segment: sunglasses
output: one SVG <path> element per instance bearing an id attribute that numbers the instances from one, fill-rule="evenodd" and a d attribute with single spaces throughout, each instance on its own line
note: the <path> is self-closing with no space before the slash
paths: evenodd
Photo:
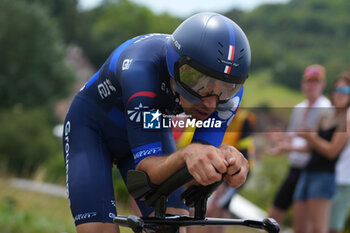
<path id="1" fill-rule="evenodd" d="M 350 94 L 350 86 L 345 86 L 343 87 L 336 87 L 333 91 L 333 93 L 337 93 Z"/>

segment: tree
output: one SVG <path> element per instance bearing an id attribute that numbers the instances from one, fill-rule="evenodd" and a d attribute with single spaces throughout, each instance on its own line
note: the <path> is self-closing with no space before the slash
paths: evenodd
<path id="1" fill-rule="evenodd" d="M 61 148 L 59 139 L 52 134 L 52 125 L 50 113 L 41 108 L 37 108 L 29 110 L 24 110 L 20 107 L 16 107 L 11 110 L 4 110 L 0 111 L 0 164 L 1 170 L 19 175 L 30 175 L 42 164 L 57 154 Z M 62 165 L 63 163 L 63 152 L 62 155 Z"/>
<path id="2" fill-rule="evenodd" d="M 285 4 L 262 5 L 250 12 L 246 12 L 238 17 L 241 28 L 246 32 L 247 36 L 251 43 L 252 55 L 252 70 L 265 69 L 272 69 L 274 81 L 299 91 L 300 87 L 300 78 L 305 67 L 311 64 L 318 63 L 325 66 L 327 71 L 327 81 L 330 82 L 340 73 L 349 69 L 350 58 L 347 54 L 350 49 L 350 44 L 347 42 L 350 35 L 350 15 L 348 14 L 350 7 L 349 1 L 343 0 L 336 1 L 318 0 L 292 0 Z M 233 10 L 225 14 L 233 18 L 238 14 Z"/>
<path id="3" fill-rule="evenodd" d="M 64 39 L 65 43 L 71 43 L 76 41 L 78 37 L 81 32 L 80 29 L 83 24 L 81 21 L 83 16 L 78 10 L 78 0 L 49 0 L 51 1 L 43 0 L 21 0 L 30 3 L 34 3 L 39 5 L 45 7 L 49 14 L 54 18 L 58 25 Z"/>
<path id="4" fill-rule="evenodd" d="M 86 29 L 82 31 L 86 33 L 80 40 L 79 43 L 83 48 L 86 53 L 96 67 L 100 67 L 114 49 L 125 41 L 139 35 L 150 33 L 172 33 L 176 27 L 180 24 L 182 20 L 178 18 L 172 17 L 166 14 L 158 15 L 153 14 L 148 8 L 141 6 L 127 0 L 106 0 L 98 7 L 87 12 L 84 12 L 85 25 L 82 25 Z M 86 30 L 87 24 L 89 26 L 87 34 Z"/>
<path id="5" fill-rule="evenodd" d="M 17 104 L 21 104 L 25 107 L 41 106 L 49 104 L 68 93 L 68 86 L 73 78 L 73 75 L 64 62 L 64 55 L 65 48 L 62 42 L 54 21 L 50 18 L 44 8 L 36 4 L 30 4 L 24 1 L 2 0 L 0 3 L 0 65 L 0 108 L 11 107 Z"/>

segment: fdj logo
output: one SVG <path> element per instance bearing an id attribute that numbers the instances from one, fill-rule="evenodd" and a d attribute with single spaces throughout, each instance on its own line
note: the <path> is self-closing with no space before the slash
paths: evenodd
<path id="1" fill-rule="evenodd" d="M 143 112 L 143 128 L 146 129 L 160 129 L 161 127 L 161 117 L 159 117 L 163 114 L 161 114 L 158 109 L 155 113 L 155 111 L 151 111 Z"/>

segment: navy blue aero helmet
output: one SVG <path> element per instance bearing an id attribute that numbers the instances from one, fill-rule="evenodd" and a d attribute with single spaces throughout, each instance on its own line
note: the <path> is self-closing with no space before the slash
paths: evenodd
<path id="1" fill-rule="evenodd" d="M 218 109 L 223 110 L 230 109 L 233 105 L 232 97 L 240 90 L 247 77 L 250 66 L 251 54 L 249 43 L 247 38 L 242 30 L 238 25 L 228 18 L 216 13 L 207 12 L 205 13 L 200 13 L 190 17 L 181 24 L 168 39 L 166 57 L 169 73 L 175 80 L 174 89 L 187 100 L 197 105 L 203 96 L 201 90 L 214 83 L 219 85 L 221 91 L 219 95 Z M 211 94 L 206 93 L 206 97 Z"/>

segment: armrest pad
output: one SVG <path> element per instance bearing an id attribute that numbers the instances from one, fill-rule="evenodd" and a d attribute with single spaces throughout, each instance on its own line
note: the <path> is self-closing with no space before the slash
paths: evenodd
<path id="1" fill-rule="evenodd" d="M 151 183 L 148 176 L 145 172 L 134 170 L 129 170 L 127 174 L 127 188 L 132 197 L 137 200 L 145 200 L 145 196 L 155 191 L 159 186 L 155 185 Z"/>

